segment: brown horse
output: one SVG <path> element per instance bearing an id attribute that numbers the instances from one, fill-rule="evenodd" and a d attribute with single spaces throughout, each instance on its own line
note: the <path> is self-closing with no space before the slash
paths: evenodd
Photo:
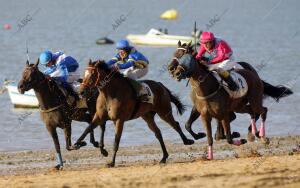
<path id="1" fill-rule="evenodd" d="M 142 117 L 146 122 L 149 128 L 154 132 L 156 137 L 159 141 L 163 152 L 163 156 L 160 162 L 165 164 L 168 154 L 161 133 L 154 120 L 155 115 L 158 114 L 160 118 L 173 127 L 179 134 L 185 145 L 190 145 L 194 143 L 194 141 L 187 138 L 182 131 L 178 122 L 173 118 L 172 111 L 171 101 L 176 107 L 181 115 L 184 111 L 184 106 L 179 99 L 175 96 L 161 83 L 149 80 L 142 81 L 149 85 L 154 95 L 153 104 L 140 102 L 136 97 L 136 93 L 132 87 L 129 79 L 124 76 L 114 69 L 110 69 L 104 61 L 100 61 L 94 62 L 90 61 L 86 70 L 83 82 L 80 90 L 83 91 L 87 88 L 97 86 L 99 90 L 99 94 L 96 106 L 96 113 L 90 126 L 85 131 L 77 142 L 80 143 L 87 133 L 98 125 L 102 126 L 106 121 L 110 120 L 114 122 L 115 128 L 115 138 L 112 161 L 107 165 L 112 168 L 115 164 L 116 154 L 118 150 L 124 124 L 126 121 Z M 102 155 L 104 150 L 103 137 L 101 133 L 100 148 Z"/>
<path id="2" fill-rule="evenodd" d="M 290 95 L 293 93 L 291 90 L 283 86 L 274 86 L 270 84 L 269 84 L 262 80 L 264 87 L 264 94 L 265 96 L 269 96 L 273 98 L 278 102 L 280 98 Z M 178 63 L 177 59 L 181 58 L 183 55 L 188 53 L 194 55 L 197 53 L 194 51 L 194 47 L 190 44 L 192 43 L 186 44 L 187 43 L 182 44 L 179 40 L 177 49 L 174 54 L 173 59 L 170 65 L 169 66 L 169 71 L 172 76 L 173 76 L 173 72 L 176 70 Z M 188 120 L 185 125 L 186 129 L 195 139 L 199 139 L 203 137 L 204 137 L 205 134 L 201 132 L 197 134 L 193 132 L 191 127 L 193 122 L 200 116 L 200 114 L 195 107 L 193 107 Z M 226 138 L 224 132 L 224 130 L 220 122 L 218 122 L 217 130 L 215 135 L 215 139 L 217 140 Z M 258 76 L 258 74 L 254 68 L 249 64 L 245 62 L 236 62 L 240 65 L 245 69 L 250 71 L 254 73 L 254 74 Z M 252 132 L 251 123 L 248 129 L 248 140 L 250 141 L 254 141 L 254 138 L 251 133 Z M 233 111 L 230 115 L 230 121 L 233 121 L 236 117 Z M 233 131 L 232 136 L 234 138 L 239 137 L 239 133 Z M 256 122 L 259 118 L 259 114 L 256 114 L 255 119 Z M 256 135 L 259 139 L 259 132 L 256 132 L 255 136 Z M 190 97 L 194 97 L 196 96 L 192 96 Z"/>
<path id="3" fill-rule="evenodd" d="M 57 160 L 58 164 L 55 168 L 59 169 L 63 167 L 63 164 L 58 136 L 56 130 L 57 127 L 64 129 L 65 138 L 66 144 L 66 149 L 71 150 L 75 149 L 71 143 L 71 124 L 72 120 L 90 123 L 95 112 L 96 111 L 95 102 L 98 95 L 98 90 L 94 91 L 87 100 L 88 109 L 78 109 L 70 107 L 66 102 L 66 99 L 60 88 L 58 87 L 57 83 L 44 75 L 38 68 L 39 61 L 35 64 L 31 64 L 27 61 L 25 69 L 23 72 L 22 77 L 18 84 L 18 89 L 21 94 L 33 88 L 39 103 L 41 117 L 46 126 L 46 127 L 52 138 L 54 143 L 57 155 Z M 99 147 L 99 143 L 94 140 L 93 130 L 90 135 L 91 137 L 91 142 L 95 147 Z"/>
<path id="4" fill-rule="evenodd" d="M 192 98 L 197 111 L 201 114 L 202 122 L 206 129 L 208 138 L 208 159 L 213 159 L 213 154 L 212 147 L 213 141 L 211 129 L 211 120 L 214 118 L 221 122 L 226 135 L 226 139 L 229 144 L 240 145 L 246 142 L 245 140 L 241 140 L 233 141 L 231 136 L 230 125 L 230 113 L 233 112 L 246 113 L 251 114 L 252 126 L 256 128 L 255 121 L 255 115 L 259 113 L 262 120 L 260 132 L 261 139 L 265 139 L 265 135 L 264 131 L 267 114 L 267 108 L 263 106 L 262 102 L 263 100 L 263 83 L 257 75 L 250 71 L 242 69 L 238 69 L 237 72 L 245 78 L 248 86 L 248 90 L 245 96 L 233 100 L 223 88 L 217 79 L 213 76 L 211 71 L 209 71 L 205 65 L 197 63 L 192 54 L 185 54 L 178 60 L 179 64 L 174 73 L 176 79 L 180 81 L 181 79 L 190 78 L 191 85 L 194 97 Z"/>

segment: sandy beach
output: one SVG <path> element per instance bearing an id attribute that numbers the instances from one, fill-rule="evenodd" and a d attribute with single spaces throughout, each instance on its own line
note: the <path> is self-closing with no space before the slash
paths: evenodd
<path id="1" fill-rule="evenodd" d="M 161 152 L 158 144 L 120 148 L 117 159 L 117 163 L 115 168 L 106 168 L 105 165 L 110 159 L 110 155 L 106 158 L 100 156 L 98 149 L 89 147 L 74 151 L 69 152 L 64 150 L 63 155 L 66 162 L 63 170 L 57 171 L 52 168 L 55 164 L 54 157 L 54 151 L 50 150 L 10 152 L 4 152 L 0 153 L 0 187 L 300 187 L 300 136 L 287 136 L 285 137 L 274 137 L 270 138 L 270 145 L 265 145 L 259 141 L 252 143 L 248 143 L 240 147 L 228 145 L 225 141 L 216 142 L 214 146 L 215 154 L 215 161 L 208 161 L 205 159 L 206 153 L 206 142 L 198 141 L 193 146 L 185 146 L 182 144 L 177 144 L 167 143 L 167 148 L 170 155 L 166 165 L 159 165 L 158 163 L 161 157 Z M 109 153 L 112 154 L 112 148 L 108 146 Z"/>

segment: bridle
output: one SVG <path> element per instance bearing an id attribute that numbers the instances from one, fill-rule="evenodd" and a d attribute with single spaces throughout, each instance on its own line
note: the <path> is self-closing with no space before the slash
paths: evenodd
<path id="1" fill-rule="evenodd" d="M 180 58 L 187 52 L 188 49 L 187 49 L 183 47 L 178 47 L 177 50 L 183 50 L 185 53 L 184 52 L 182 56 L 178 58 L 177 57 L 173 57 L 173 60 L 176 60 L 178 64 L 177 69 L 182 70 L 184 72 L 186 72 L 186 68 L 184 67 L 180 64 L 180 60 L 179 58 Z M 208 71 L 208 73 L 201 79 L 200 80 L 200 76 L 198 80 L 200 84 L 201 83 L 205 82 L 205 81 L 210 73 L 212 72 Z"/>
<path id="2" fill-rule="evenodd" d="M 42 80 L 35 80 L 34 82 L 30 82 L 30 85 L 29 86 L 32 88 L 35 86 L 38 86 L 42 84 L 47 81 L 48 81 L 48 86 L 51 91 L 50 82 L 49 84 L 50 79 L 45 76 L 44 77 Z M 31 68 L 37 69 L 34 67 L 26 67 L 25 70 L 26 72 L 26 69 L 33 69 Z M 26 81 L 25 79 L 25 82 L 26 83 L 29 83 L 27 82 Z M 29 85 L 28 84 L 26 84 L 27 86 Z M 23 81 L 24 83 L 24 78 Z"/>
<path id="3" fill-rule="evenodd" d="M 88 87 L 97 87 L 98 83 L 100 80 L 100 73 L 98 69 L 94 67 L 89 66 L 89 67 L 86 68 L 85 72 L 85 74 L 87 70 L 89 74 L 92 74 L 91 71 L 95 71 L 96 69 L 97 77 L 97 78 L 94 84 L 92 85 L 91 85 L 87 83 L 88 81 L 85 77 L 82 83 L 83 86 Z"/>
<path id="4" fill-rule="evenodd" d="M 87 79 L 84 78 L 83 82 L 82 83 L 83 86 L 88 87 L 97 87 L 99 89 L 103 88 L 110 80 L 114 75 L 117 71 L 114 69 L 112 69 L 110 73 L 104 77 L 103 81 L 100 81 L 101 77 L 100 79 L 100 73 L 98 68 L 96 67 L 87 67 L 86 70 L 87 72 L 88 70 L 89 74 L 93 74 L 91 72 L 92 70 L 96 70 L 97 77 L 95 83 L 91 85 L 88 82 L 87 84 Z"/>

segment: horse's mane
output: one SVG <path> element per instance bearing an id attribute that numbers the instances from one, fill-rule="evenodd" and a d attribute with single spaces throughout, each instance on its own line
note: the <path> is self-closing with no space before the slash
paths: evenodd
<path id="1" fill-rule="evenodd" d="M 98 69 L 99 67 L 100 69 L 105 71 L 107 74 L 111 73 L 111 69 L 106 63 L 104 60 L 100 60 L 93 62 L 94 66 L 96 65 Z M 124 75 L 117 71 L 114 73 L 114 77 L 115 76 L 118 78 L 124 78 Z"/>

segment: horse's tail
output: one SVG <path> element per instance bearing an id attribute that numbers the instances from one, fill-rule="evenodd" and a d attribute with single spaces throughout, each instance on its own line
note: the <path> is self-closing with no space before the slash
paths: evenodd
<path id="1" fill-rule="evenodd" d="M 290 95 L 293 94 L 293 91 L 290 89 L 282 85 L 274 86 L 262 80 L 264 88 L 264 95 L 269 96 L 273 98 L 278 102 L 279 102 L 279 99 Z"/>
<path id="2" fill-rule="evenodd" d="M 168 93 L 170 97 L 171 101 L 176 107 L 180 115 L 181 115 L 185 112 L 186 108 L 186 107 L 180 100 L 178 96 L 174 94 L 166 87 L 161 83 L 160 83 L 166 90 Z"/>

